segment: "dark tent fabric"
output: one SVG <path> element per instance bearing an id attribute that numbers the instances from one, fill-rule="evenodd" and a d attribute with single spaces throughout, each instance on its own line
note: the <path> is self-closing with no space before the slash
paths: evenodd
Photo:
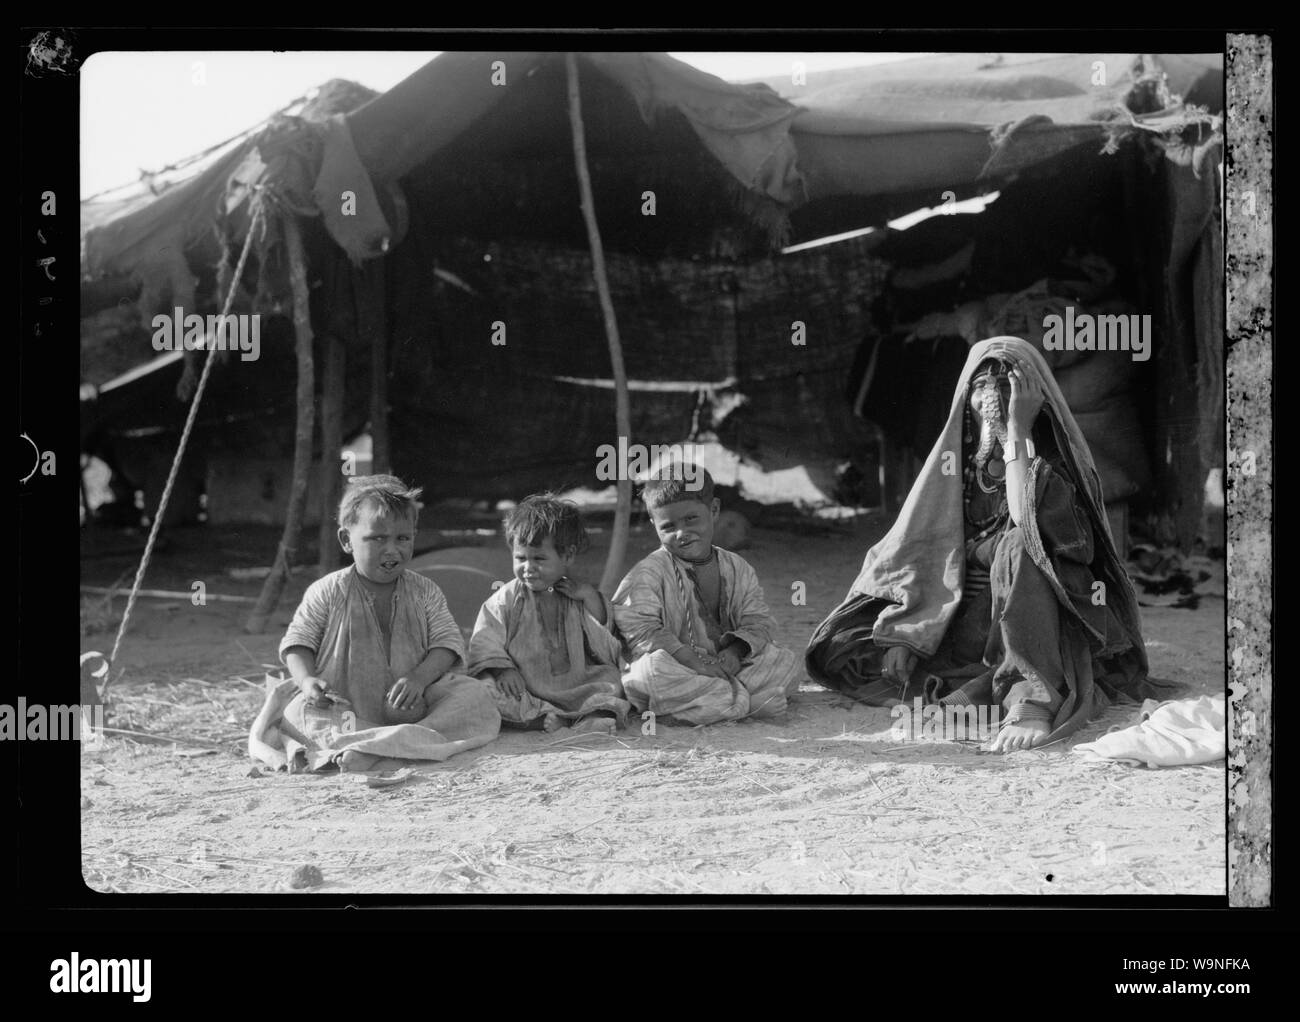
<path id="1" fill-rule="evenodd" d="M 637 390 L 633 407 L 645 430 L 693 430 L 701 397 L 719 413 L 704 418 L 765 458 L 796 461 L 818 447 L 833 457 L 862 439 L 828 404 L 840 390 L 863 332 L 866 311 L 808 314 L 823 336 L 775 372 L 755 338 L 775 334 L 779 309 L 762 310 L 762 277 L 776 244 L 882 221 L 906 210 L 1008 183 L 1029 168 L 1145 138 L 1173 150 L 1191 134 L 1190 165 L 1203 183 L 1210 115 L 1222 107 L 1221 59 L 1214 55 L 949 55 L 858 69 L 796 95 L 763 83 L 729 84 L 660 53 L 583 53 L 579 60 L 596 206 L 609 253 L 645 263 L 616 296 L 637 381 L 707 383 L 705 388 Z M 591 438 L 613 432 L 606 384 L 563 382 L 559 377 L 607 382 L 608 365 L 589 284 L 575 285 L 589 272 L 565 108 L 563 55 L 555 53 L 444 53 L 380 96 L 352 93 L 307 115 L 284 117 L 208 160 L 195 175 L 160 194 L 85 207 L 84 276 L 102 289 L 118 281 L 144 320 L 175 302 L 213 311 L 222 289 L 219 265 L 243 244 L 250 186 L 259 182 L 279 191 L 302 216 L 315 216 L 308 247 L 315 275 L 335 281 L 336 299 L 313 300 L 316 331 L 336 330 L 358 353 L 344 258 L 386 257 L 393 378 L 411 386 L 392 394 L 396 457 L 454 485 L 490 475 L 476 451 L 508 449 L 492 487 L 517 491 L 530 464 L 568 473 L 592 467 Z M 865 294 L 880 271 L 863 248 L 792 271 L 795 303 L 833 302 L 845 289 Z M 272 235 L 241 281 L 237 311 L 284 301 L 286 286 Z M 474 279 L 495 246 L 499 257 L 532 253 L 557 270 L 549 284 L 541 268 L 521 293 Z M 356 218 L 321 209 L 339 183 L 362 174 L 378 209 Z M 512 300 L 510 344 L 495 353 L 485 339 L 500 313 L 472 309 L 472 293 Z M 510 417 L 544 388 L 549 410 L 532 433 Z M 1203 249 L 1183 246 L 1184 278 L 1209 272 Z M 1179 299 L 1184 318 L 1209 345 L 1202 311 Z M 719 267 L 730 261 L 745 285 L 730 294 Z M 550 294 L 564 278 L 572 282 L 570 309 Z M 682 280 L 682 293 L 669 298 L 655 278 Z M 530 361 L 514 340 L 524 336 L 536 344 Z M 656 216 L 641 209 L 646 191 L 658 199 Z M 282 379 L 281 401 L 292 402 L 292 379 Z M 442 461 L 430 436 L 447 437 Z M 1179 97 L 1200 99 L 1208 113 L 1187 106 Z M 730 310 L 710 327 L 707 310 Z"/>
<path id="2" fill-rule="evenodd" d="M 873 197 L 902 196 L 902 202 L 868 204 L 862 222 L 877 222 L 920 205 L 937 205 L 948 190 L 960 198 L 992 187 L 1030 166 L 1089 142 L 1100 148 L 1109 136 L 1162 130 L 1188 109 L 1172 99 L 1192 93 L 1213 114 L 1223 111 L 1222 57 L 1218 54 L 1093 54 L 1004 54 L 950 54 L 825 74 L 831 84 L 784 90 L 785 96 L 805 109 L 791 126 L 807 201 L 846 195 Z M 1139 115 L 1125 102 L 1153 79 L 1163 88 L 1167 105 Z"/>
<path id="3" fill-rule="evenodd" d="M 400 250 L 392 257 L 394 316 L 392 434 L 415 439 L 394 446 L 394 467 L 424 481 L 433 493 L 471 493 L 485 498 L 514 497 L 533 487 L 595 484 L 596 448 L 613 441 L 614 398 L 600 313 L 587 254 L 529 242 L 478 244 L 465 240 Z M 617 308 L 630 383 L 633 438 L 644 443 L 695 440 L 710 432 L 769 471 L 801 464 L 846 461 L 868 446 L 872 434 L 840 397 L 844 375 L 867 322 L 867 302 L 880 271 L 863 246 L 850 243 L 741 266 L 723 259 L 644 259 L 609 252 L 608 270 Z M 440 282 L 430 289 L 413 286 L 434 262 L 455 267 L 474 293 Z M 793 335 L 791 309 L 797 307 L 803 334 Z M 491 343 L 494 321 L 506 328 L 499 344 Z"/>
<path id="4" fill-rule="evenodd" d="M 742 187 L 789 210 L 811 199 L 842 195 L 865 196 L 963 187 L 990 176 L 1007 175 L 1090 140 L 1101 142 L 1110 132 L 1170 131 L 1183 114 L 1180 104 L 1139 115 L 1123 104 L 1142 76 L 1135 62 L 1152 75 L 1163 69 L 1171 94 L 1222 70 L 1218 56 L 1072 54 L 983 68 L 971 53 L 873 67 L 792 103 L 764 84 L 732 85 L 660 53 L 588 53 L 581 62 L 628 95 L 645 120 L 667 110 L 683 116 L 701 144 Z M 446 53 L 346 116 L 357 156 L 376 181 L 397 180 L 430 160 L 519 90 L 527 91 L 563 59 L 559 53 Z M 87 232 L 85 268 L 90 278 L 135 270 L 160 246 L 157 241 L 182 229 L 187 244 L 215 214 L 229 174 L 245 154 L 237 148 L 190 182 Z M 557 142 L 546 120 L 522 117 L 511 124 L 510 147 L 518 154 Z M 1091 84 L 1098 62 L 1109 72 L 1104 87 Z M 352 239 L 335 235 L 342 247 L 353 249 Z M 345 218 L 332 227 L 346 231 L 353 225 Z"/>

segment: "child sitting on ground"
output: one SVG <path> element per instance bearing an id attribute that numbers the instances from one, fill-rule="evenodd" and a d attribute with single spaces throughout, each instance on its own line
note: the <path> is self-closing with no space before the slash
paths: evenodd
<path id="1" fill-rule="evenodd" d="M 619 643 L 612 634 L 609 602 L 591 585 L 572 576 L 574 559 L 589 545 L 578 506 L 549 494 L 526 497 L 506 518 L 503 529 L 513 557 L 515 579 L 498 589 L 482 606 L 469 645 L 469 672 L 492 680 L 497 706 L 506 725 L 543 728 L 549 732 L 568 724 L 581 731 L 611 731 L 624 725 L 630 705 L 624 697 L 619 670 Z"/>
<path id="2" fill-rule="evenodd" d="M 614 596 L 615 620 L 631 665 L 622 682 L 635 709 L 697 725 L 747 717 L 772 717 L 782 713 L 804 677 L 797 655 L 773 643 L 775 627 L 753 568 L 740 556 L 712 545 L 712 535 L 720 510 L 710 474 L 700 466 L 673 464 L 643 486 L 641 495 L 663 546 L 638 563 L 623 580 Z"/>
<path id="3" fill-rule="evenodd" d="M 267 711 L 283 719 L 262 721 L 258 747 L 250 741 L 250 751 L 257 752 L 270 740 L 285 744 L 291 762 L 305 735 L 311 767 L 336 761 L 340 748 L 382 757 L 438 760 L 493 740 L 501 722 L 486 684 L 456 672 L 463 667 L 463 639 L 437 584 L 406 567 L 413 554 L 420 489 L 411 489 L 394 476 L 380 475 L 353 478 L 339 506 L 339 541 L 355 563 L 320 579 L 308 587 L 280 646 L 280 654 L 299 693 L 282 708 L 276 704 Z"/>

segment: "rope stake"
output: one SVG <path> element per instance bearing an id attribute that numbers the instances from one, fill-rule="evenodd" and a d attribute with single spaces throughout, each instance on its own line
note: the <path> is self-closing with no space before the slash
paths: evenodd
<path id="1" fill-rule="evenodd" d="M 213 345 L 208 351 L 190 406 L 177 448 L 159 503 L 114 643 L 109 659 L 109 664 L 114 664 L 127 629 L 151 556 L 192 430 L 197 417 L 197 412 L 214 362 L 217 346 Z M 251 248 L 256 228 L 264 213 L 262 202 L 254 200 L 247 236 L 220 315 L 225 317 L 229 312 Z M 107 691 L 111 679 L 106 679 L 101 698 Z"/>

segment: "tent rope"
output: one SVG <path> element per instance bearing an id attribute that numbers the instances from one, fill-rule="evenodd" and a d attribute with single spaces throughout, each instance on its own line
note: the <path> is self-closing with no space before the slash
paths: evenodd
<path id="1" fill-rule="evenodd" d="M 110 665 L 115 663 L 138 596 L 178 473 L 180 464 L 197 417 L 197 411 L 206 386 L 218 347 L 214 343 L 210 348 L 192 398 L 189 410 L 158 506 L 109 659 Z M 264 217 L 263 203 L 254 199 L 251 220 L 244 245 L 222 308 L 221 317 L 226 316 L 229 312 L 251 248 L 258 223 Z M 107 690 L 112 678 L 107 676 L 101 698 Z"/>

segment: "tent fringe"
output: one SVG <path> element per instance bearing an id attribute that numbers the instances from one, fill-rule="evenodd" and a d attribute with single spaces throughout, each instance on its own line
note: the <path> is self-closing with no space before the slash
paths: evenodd
<path id="1" fill-rule="evenodd" d="M 729 173 L 722 176 L 725 192 L 731 200 L 733 207 L 753 225 L 765 233 L 769 245 L 774 251 L 788 246 L 792 230 L 789 218 L 789 209 L 782 204 L 745 186 Z"/>

